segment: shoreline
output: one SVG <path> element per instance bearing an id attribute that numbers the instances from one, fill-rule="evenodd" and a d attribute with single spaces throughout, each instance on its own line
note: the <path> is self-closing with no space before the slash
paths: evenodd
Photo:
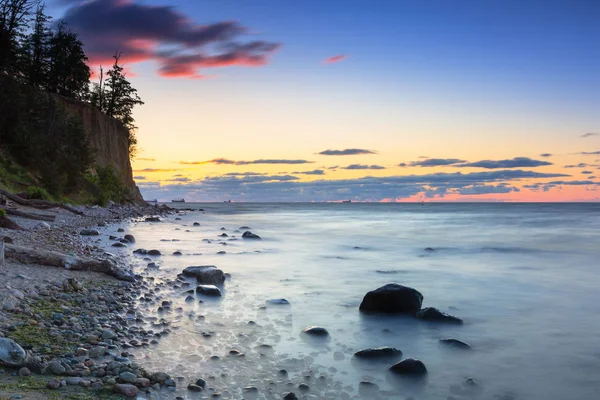
<path id="1" fill-rule="evenodd" d="M 141 321 L 143 317 L 136 303 L 145 284 L 139 276 L 129 282 L 98 272 L 18 262 L 7 252 L 5 266 L 0 269 L 0 278 L 5 283 L 0 290 L 0 393 L 0 399 L 11 398 L 36 399 L 69 398 L 76 393 L 81 398 L 110 398 L 118 395 L 133 397 L 138 390 L 160 390 L 160 386 L 169 380 L 164 373 L 152 374 L 144 370 L 122 347 L 125 342 L 145 347 L 160 338 L 160 334 L 130 326 L 129 322 Z M 178 211 L 166 206 L 113 206 L 107 208 L 95 207 L 79 207 L 85 215 L 79 216 L 60 209 L 47 210 L 46 213 L 56 215 L 56 221 L 50 224 L 17 217 L 11 218 L 26 230 L 21 231 L 0 229 L 0 238 L 10 246 L 19 246 L 29 249 L 57 252 L 90 260 L 111 260 L 120 271 L 125 271 L 132 276 L 130 267 L 117 257 L 80 235 L 82 230 L 110 226 L 124 221 L 140 219 L 149 216 L 164 216 Z M 23 354 L 10 353 L 14 342 Z"/>

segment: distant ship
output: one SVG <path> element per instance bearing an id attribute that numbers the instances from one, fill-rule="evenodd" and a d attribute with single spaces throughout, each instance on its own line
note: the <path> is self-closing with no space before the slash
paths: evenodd
<path id="1" fill-rule="evenodd" d="M 224 201 L 224 203 L 232 203 L 232 201 L 230 200 L 226 200 L 228 201 Z"/>
<path id="2" fill-rule="evenodd" d="M 185 203 L 185 199 L 183 198 L 178 198 L 170 200 L 174 203 Z"/>
<path id="3" fill-rule="evenodd" d="M 351 203 L 351 200 L 343 200 L 342 203 Z"/>
<path id="4" fill-rule="evenodd" d="M 148 203 L 157 203 L 157 199 L 152 199 L 154 200 L 144 200 Z"/>

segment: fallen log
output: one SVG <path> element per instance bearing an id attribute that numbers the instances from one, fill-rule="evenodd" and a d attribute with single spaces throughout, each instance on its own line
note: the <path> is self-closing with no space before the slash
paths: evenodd
<path id="1" fill-rule="evenodd" d="M 7 191 L 3 189 L 0 189 L 0 195 L 4 195 L 5 197 L 18 204 L 32 207 L 37 208 L 42 208 L 44 209 L 56 207 L 64 209 L 78 215 L 84 215 L 84 213 L 66 204 L 53 202 L 44 200 L 31 200 L 22 198 Z"/>
<path id="2" fill-rule="evenodd" d="M 11 208 L 5 207 L 0 207 L 0 209 L 3 209 L 8 215 L 12 215 L 21 217 L 29 219 L 53 222 L 55 221 L 56 217 L 55 215 L 47 214 L 39 214 L 26 212 Z"/>
<path id="3" fill-rule="evenodd" d="M 110 260 L 99 260 L 82 258 L 77 256 L 63 254 L 58 252 L 30 248 L 9 244 L 5 244 L 5 257 L 26 264 L 36 264 L 72 270 L 100 272 L 124 281 L 134 281 L 133 275 L 119 267 Z"/>
<path id="4" fill-rule="evenodd" d="M 0 228 L 2 228 L 14 230 L 24 230 L 24 228 L 23 228 L 13 221 L 7 217 L 4 217 L 0 216 Z"/>

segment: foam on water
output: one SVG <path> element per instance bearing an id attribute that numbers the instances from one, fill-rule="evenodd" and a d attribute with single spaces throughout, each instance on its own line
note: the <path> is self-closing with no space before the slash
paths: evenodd
<path id="1" fill-rule="evenodd" d="M 159 223 L 134 223 L 122 226 L 137 238 L 134 247 L 113 251 L 128 255 L 140 274 L 154 277 L 162 300 L 173 300 L 170 312 L 158 314 L 158 304 L 139 303 L 148 315 L 169 320 L 172 332 L 153 347 L 132 350 L 144 366 L 184 378 L 176 395 L 193 398 L 211 395 L 187 393 L 186 384 L 202 377 L 227 398 L 278 398 L 290 391 L 312 398 L 360 398 L 359 381 L 367 380 L 378 385 L 379 391 L 361 394 L 365 398 L 398 398 L 432 399 L 449 398 L 518 399 L 592 399 L 600 389 L 597 373 L 600 366 L 600 273 L 600 206 L 596 204 L 529 205 L 451 204 L 404 205 L 400 204 L 185 204 L 184 207 L 203 207 L 206 211 L 174 215 Z M 365 293 L 391 281 L 416 288 L 424 295 L 424 306 L 433 306 L 465 319 L 462 326 L 426 322 L 407 317 L 362 315 L 357 309 Z M 222 299 L 199 298 L 205 302 L 185 302 L 188 288 L 169 284 L 186 266 L 214 264 L 233 277 L 225 282 Z M 424 361 L 430 373 L 425 380 L 397 380 L 386 371 L 391 363 L 359 362 L 351 356 L 360 349 L 381 346 L 397 347 L 405 358 L 414 357 Z M 159 269 L 145 270 L 146 262 L 130 253 L 137 248 L 159 249 L 164 255 L 154 259 Z M 329 339 L 307 337 L 300 332 L 309 325 L 324 326 L 329 332 Z M 471 344 L 471 351 L 440 345 L 440 338 L 456 338 Z M 248 226 L 264 240 L 241 240 L 240 226 Z M 267 304 L 267 299 L 286 298 L 291 305 Z M 297 385 L 306 383 L 311 389 L 304 394 Z M 259 393 L 243 392 L 246 386 L 255 386 Z M 471 376 L 478 385 L 464 381 Z M 181 250 L 182 256 L 170 255 Z"/>

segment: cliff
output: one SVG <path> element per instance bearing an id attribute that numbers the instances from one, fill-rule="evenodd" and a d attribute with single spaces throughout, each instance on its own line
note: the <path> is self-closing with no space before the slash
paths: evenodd
<path id="1" fill-rule="evenodd" d="M 63 97 L 56 95 L 56 101 L 64 107 L 68 115 L 75 116 L 80 118 L 89 136 L 91 145 L 95 152 L 95 166 L 102 167 L 112 166 L 115 172 L 122 180 L 130 190 L 134 201 L 143 201 L 142 196 L 138 188 L 135 184 L 129 155 L 128 132 L 116 119 L 107 116 L 97 109 L 86 103 L 73 99 Z"/>

